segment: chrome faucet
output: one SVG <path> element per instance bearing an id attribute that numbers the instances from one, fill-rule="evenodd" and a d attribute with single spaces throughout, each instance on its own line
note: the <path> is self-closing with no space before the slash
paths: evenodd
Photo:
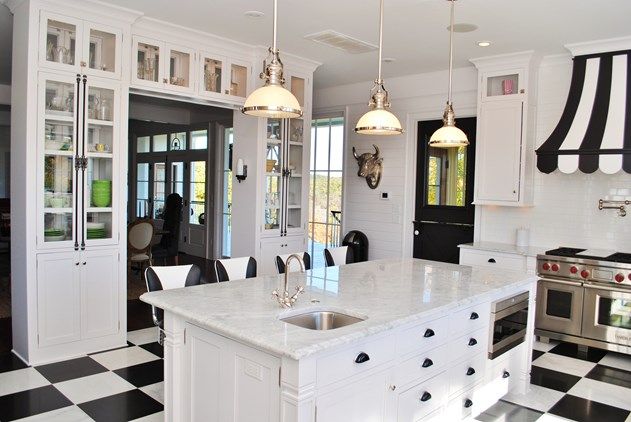
<path id="1" fill-rule="evenodd" d="M 296 301 L 300 293 L 304 293 L 304 286 L 296 286 L 296 290 L 294 294 L 290 296 L 288 289 L 288 277 L 290 265 L 289 266 L 291 259 L 296 259 L 299 263 L 301 272 L 304 272 L 304 267 L 302 259 L 299 255 L 295 254 L 291 254 L 287 259 L 285 263 L 284 280 L 284 289 L 282 293 L 280 293 L 276 290 L 273 291 L 272 294 L 277 300 L 280 305 L 285 308 L 291 308 Z"/>

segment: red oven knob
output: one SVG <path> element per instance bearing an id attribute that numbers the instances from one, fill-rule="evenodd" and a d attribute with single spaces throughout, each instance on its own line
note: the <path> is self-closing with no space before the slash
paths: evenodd
<path id="1" fill-rule="evenodd" d="M 559 271 L 559 265 L 555 263 L 556 264 L 552 264 L 551 267 L 552 271 L 556 272 Z"/>
<path id="2" fill-rule="evenodd" d="M 628 278 L 630 281 L 631 279 L 631 273 L 629 273 Z"/>
<path id="3" fill-rule="evenodd" d="M 570 269 L 570 273 L 573 274 L 579 273 L 578 272 L 578 268 L 576 266 L 572 266 Z"/>
<path id="4" fill-rule="evenodd" d="M 550 269 L 550 265 L 549 263 L 545 263 L 542 265 L 542 269 L 545 271 L 549 271 Z"/>
<path id="5" fill-rule="evenodd" d="M 587 278 L 589 277 L 589 271 L 585 270 L 582 270 L 581 273 L 581 277 L 586 279 Z"/>
<path id="6" fill-rule="evenodd" d="M 619 273 L 615 275 L 615 280 L 617 283 L 621 283 L 623 282 L 625 278 L 623 274 L 621 273 Z"/>

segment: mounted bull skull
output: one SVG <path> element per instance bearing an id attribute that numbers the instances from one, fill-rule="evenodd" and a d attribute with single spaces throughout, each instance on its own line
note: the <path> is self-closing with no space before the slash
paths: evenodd
<path id="1" fill-rule="evenodd" d="M 383 167 L 382 163 L 383 159 L 379 157 L 379 148 L 373 144 L 375 150 L 375 154 L 366 153 L 358 155 L 354 147 L 352 148 L 353 154 L 358 163 L 359 169 L 357 175 L 365 178 L 370 189 L 376 189 L 380 183 Z"/>

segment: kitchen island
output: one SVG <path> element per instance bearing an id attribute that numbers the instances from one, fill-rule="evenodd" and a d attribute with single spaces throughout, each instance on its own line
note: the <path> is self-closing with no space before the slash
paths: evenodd
<path id="1" fill-rule="evenodd" d="M 532 346 L 535 278 L 524 273 L 411 259 L 387 259 L 289 274 L 290 293 L 298 284 L 306 288 L 292 309 L 281 309 L 270 292 L 282 289 L 283 276 L 272 276 L 144 294 L 140 299 L 165 310 L 165 412 L 167 421 L 281 421 L 286 422 L 383 421 L 460 420 L 482 412 L 510 389 L 526 390 L 529 382 L 530 351 Z M 492 313 L 495 302 L 529 292 L 524 341 L 493 358 L 489 359 L 489 346 L 493 344 Z M 356 323 L 329 330 L 314 330 L 280 320 L 315 311 L 339 312 L 339 321 Z M 297 318 L 299 325 L 306 318 Z"/>

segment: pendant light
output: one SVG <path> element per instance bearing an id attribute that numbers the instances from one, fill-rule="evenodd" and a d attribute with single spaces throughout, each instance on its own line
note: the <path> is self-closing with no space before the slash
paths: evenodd
<path id="1" fill-rule="evenodd" d="M 434 132 L 429 141 L 429 145 L 433 147 L 447 148 L 465 146 L 469 145 L 467 137 L 463 131 L 456 127 L 455 114 L 452 105 L 452 84 L 453 62 L 453 43 L 454 21 L 454 5 L 456 0 L 446 0 L 451 2 L 450 36 L 449 59 L 449 73 L 448 98 L 443 115 L 443 127 Z"/>
<path id="2" fill-rule="evenodd" d="M 384 0 L 380 0 L 379 46 L 378 69 L 378 77 L 374 82 L 371 92 L 371 97 L 368 105 L 371 109 L 360 118 L 356 125 L 355 130 L 356 133 L 371 135 L 397 135 L 403 133 L 400 121 L 394 114 L 389 111 L 390 103 L 388 97 L 388 93 L 383 84 L 382 73 L 382 60 L 383 26 Z"/>
<path id="3" fill-rule="evenodd" d="M 288 90 L 284 86 L 283 65 L 279 57 L 279 52 L 276 45 L 277 37 L 277 0 L 274 0 L 273 21 L 273 43 L 269 50 L 269 57 L 263 62 L 264 71 L 260 74 L 260 78 L 265 80 L 265 85 L 252 92 L 247 98 L 244 105 L 241 110 L 245 114 L 258 117 L 275 118 L 296 118 L 301 117 L 303 113 L 299 103 L 295 96 Z"/>

